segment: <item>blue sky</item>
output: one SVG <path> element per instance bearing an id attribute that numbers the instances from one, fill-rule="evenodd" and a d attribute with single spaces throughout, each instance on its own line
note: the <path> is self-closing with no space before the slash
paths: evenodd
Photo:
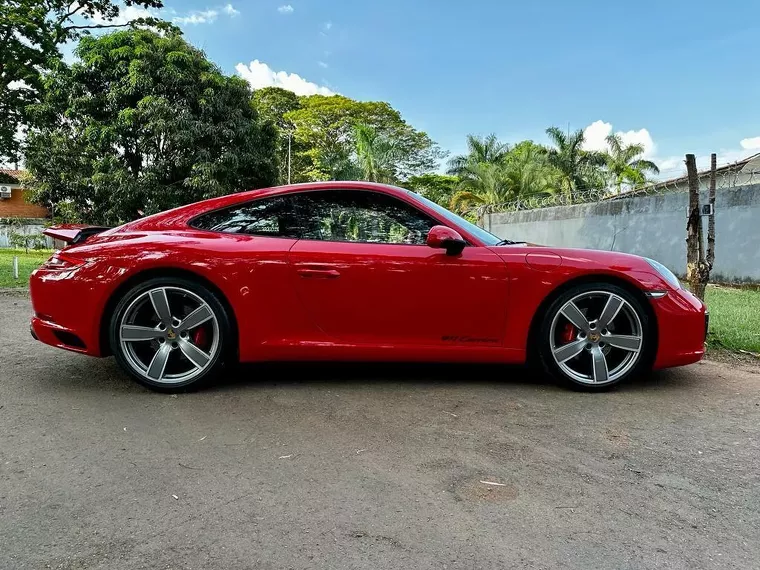
<path id="1" fill-rule="evenodd" d="M 542 143 L 546 126 L 586 128 L 591 146 L 599 146 L 611 128 L 646 146 L 648 155 L 658 161 L 665 174 L 680 174 L 683 154 L 691 151 L 704 158 L 714 150 L 725 163 L 760 151 L 760 77 L 757 54 L 760 31 L 760 1 L 710 3 L 700 0 L 642 0 L 634 3 L 611 0 L 480 1 L 420 0 L 233 0 L 229 2 L 165 0 L 164 18 L 176 18 L 188 38 L 228 73 L 241 73 L 255 85 L 277 84 L 301 92 L 330 90 L 360 100 L 388 100 L 414 127 L 427 131 L 446 151 L 462 152 L 468 132 L 483 135 L 493 132 L 508 142 L 529 138 Z"/>

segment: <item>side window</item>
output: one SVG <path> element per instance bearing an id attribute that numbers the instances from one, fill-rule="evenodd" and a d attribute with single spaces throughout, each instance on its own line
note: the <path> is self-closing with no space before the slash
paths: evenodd
<path id="1" fill-rule="evenodd" d="M 298 232 L 294 222 L 294 215 L 291 196 L 277 196 L 269 198 L 264 198 L 233 207 L 215 211 L 197 217 L 191 223 L 192 227 L 211 231 L 277 237 L 298 237 Z"/>
<path id="2" fill-rule="evenodd" d="M 437 222 L 414 207 L 392 196 L 371 191 L 327 190 L 300 193 L 295 197 L 301 228 L 301 235 L 303 239 L 376 243 L 424 245 L 429 231 Z"/>

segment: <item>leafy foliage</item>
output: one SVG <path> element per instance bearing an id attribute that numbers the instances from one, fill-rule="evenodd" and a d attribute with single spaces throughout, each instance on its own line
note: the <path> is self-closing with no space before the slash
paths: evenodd
<path id="1" fill-rule="evenodd" d="M 51 68 L 60 58 L 59 45 L 78 38 L 92 29 L 131 25 L 152 25 L 175 30 L 170 24 L 151 18 L 142 18 L 128 24 L 115 24 L 123 8 L 121 3 L 111 0 L 79 0 L 73 3 L 69 0 L 0 0 L 0 161 L 14 162 L 19 158 L 19 142 L 16 133 L 28 120 L 26 109 L 28 105 L 38 101 L 42 87 L 42 72 Z M 163 0 L 125 0 L 124 5 L 151 8 L 162 8 Z"/>
<path id="2" fill-rule="evenodd" d="M 503 164 L 509 153 L 509 145 L 498 140 L 495 134 L 491 134 L 484 138 L 482 138 L 472 135 L 467 135 L 467 140 L 468 154 L 456 156 L 449 160 L 448 174 L 452 175 L 456 175 L 460 176 L 466 174 L 468 167 L 471 168 L 478 164 L 484 163 L 497 165 Z"/>
<path id="3" fill-rule="evenodd" d="M 84 221 L 114 224 L 197 200 L 274 183 L 276 178 L 275 129 L 270 123 L 262 125 L 250 100 L 250 91 L 242 79 L 224 76 L 202 53 L 171 32 L 162 35 L 146 30 L 119 31 L 98 38 L 84 37 L 76 51 L 81 61 L 68 67 L 60 61 L 46 79 L 44 100 L 32 109 L 38 127 L 29 135 L 26 163 L 33 176 L 32 187 L 36 201 L 47 205 L 69 202 L 75 206 Z"/>
<path id="4" fill-rule="evenodd" d="M 369 137 L 376 143 L 376 152 L 382 146 L 387 158 L 383 178 L 387 181 L 398 181 L 433 169 L 443 154 L 439 148 L 426 133 L 415 130 L 387 102 L 360 102 L 338 95 L 331 96 L 313 95 L 299 98 L 300 107 L 284 114 L 283 119 L 293 125 L 294 139 L 298 145 L 297 154 L 305 167 L 294 174 L 293 181 L 342 179 L 347 172 L 351 172 L 350 161 L 367 159 Z M 368 136 L 360 144 L 356 133 L 362 133 Z M 390 143 L 394 146 L 392 160 L 387 148 Z M 364 153 L 364 158 L 359 158 L 360 152 Z M 357 144 L 364 145 L 360 151 Z"/>
<path id="5" fill-rule="evenodd" d="M 583 130 L 578 130 L 573 133 L 565 133 L 557 127 L 549 127 L 546 132 L 554 146 L 549 148 L 547 154 L 548 162 L 558 171 L 561 190 L 569 196 L 574 201 L 579 191 L 604 187 L 604 177 L 599 168 L 605 164 L 605 159 L 602 153 L 582 150 L 585 139 Z"/>
<path id="6" fill-rule="evenodd" d="M 619 193 L 623 184 L 629 184 L 633 186 L 641 185 L 647 182 L 646 174 L 651 173 L 655 174 L 659 173 L 659 169 L 654 162 L 641 158 L 644 152 L 644 147 L 639 144 L 633 144 L 625 145 L 619 134 L 611 134 L 605 139 L 610 149 L 604 156 L 606 168 L 617 191 Z"/>
<path id="7" fill-rule="evenodd" d="M 456 176 L 431 173 L 427 173 L 411 177 L 403 185 L 408 189 L 414 191 L 434 202 L 446 207 L 448 207 L 459 183 L 459 178 Z"/>

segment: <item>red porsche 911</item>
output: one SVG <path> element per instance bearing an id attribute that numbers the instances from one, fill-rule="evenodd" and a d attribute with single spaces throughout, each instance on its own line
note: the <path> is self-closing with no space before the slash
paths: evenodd
<path id="1" fill-rule="evenodd" d="M 616 252 L 543 247 L 501 239 L 413 192 L 390 186 L 360 182 L 325 182 L 256 190 L 208 200 L 140 219 L 115 228 L 58 225 L 45 233 L 69 244 L 31 275 L 32 335 L 46 344 L 94 356 L 113 355 L 126 372 L 143 385 L 162 391 L 188 389 L 210 381 L 227 365 L 240 361 L 318 360 L 534 363 L 568 385 L 591 390 L 605 389 L 648 370 L 694 363 L 703 357 L 707 322 L 705 305 L 681 286 L 672 272 L 654 260 Z"/>

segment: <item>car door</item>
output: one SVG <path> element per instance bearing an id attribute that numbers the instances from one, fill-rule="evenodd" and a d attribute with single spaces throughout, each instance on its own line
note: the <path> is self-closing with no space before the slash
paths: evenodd
<path id="1" fill-rule="evenodd" d="M 334 341 L 355 344 L 414 344 L 424 346 L 500 346 L 503 340 L 506 315 L 508 277 L 505 262 L 485 247 L 467 246 L 460 256 L 448 256 L 444 250 L 430 248 L 424 243 L 429 229 L 440 222 L 409 203 L 389 194 L 368 190 L 341 189 L 304 192 L 295 196 L 302 238 L 290 249 L 289 257 L 297 293 L 305 311 L 317 326 Z"/>

